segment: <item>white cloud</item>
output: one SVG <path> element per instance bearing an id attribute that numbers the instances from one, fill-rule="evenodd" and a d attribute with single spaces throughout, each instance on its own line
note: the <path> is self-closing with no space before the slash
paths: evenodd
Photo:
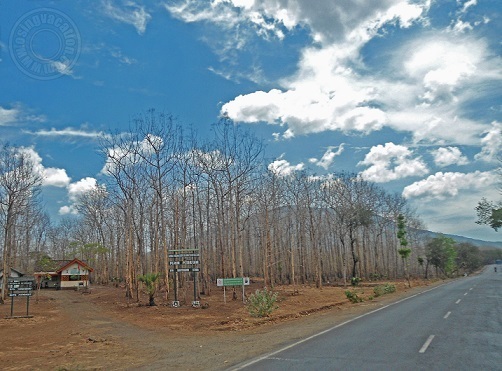
<path id="1" fill-rule="evenodd" d="M 493 162 L 501 159 L 502 155 L 502 123 L 497 122 L 493 122 L 491 128 L 484 133 L 485 135 L 483 139 L 481 140 L 482 144 L 482 148 L 481 152 L 475 155 L 475 159 L 488 162 Z"/>
<path id="2" fill-rule="evenodd" d="M 120 164 L 122 166 L 127 166 L 136 164 L 142 161 L 142 156 L 147 156 L 155 151 L 154 147 L 159 148 L 162 146 L 163 138 L 149 134 L 148 133 L 142 141 L 135 141 L 125 142 L 123 147 L 119 146 L 112 147 L 107 149 L 107 159 L 100 173 L 106 175 L 113 173 L 117 170 L 116 166 Z"/>
<path id="3" fill-rule="evenodd" d="M 323 155 L 321 159 L 319 161 L 317 158 L 313 158 L 309 159 L 309 162 L 314 164 L 325 169 L 326 170 L 330 167 L 336 157 L 340 155 L 343 151 L 344 149 L 344 145 L 343 143 L 336 147 L 330 146 Z M 337 147 L 337 151 L 332 151 Z"/>
<path id="4" fill-rule="evenodd" d="M 130 65 L 138 63 L 138 61 L 134 58 L 129 57 L 123 54 L 123 52 L 117 47 L 113 47 L 111 48 L 110 49 L 110 55 L 118 60 L 119 60 L 119 62 L 123 64 Z"/>
<path id="5" fill-rule="evenodd" d="M 67 215 L 71 214 L 75 215 L 78 214 L 78 210 L 76 209 L 74 205 L 66 206 L 67 205 L 60 207 L 59 211 L 58 211 L 60 215 Z"/>
<path id="6" fill-rule="evenodd" d="M 128 2 L 126 8 L 122 9 L 114 5 L 111 0 L 106 0 L 102 2 L 102 7 L 105 15 L 116 20 L 124 23 L 133 25 L 137 29 L 138 34 L 142 35 L 146 31 L 146 27 L 148 23 L 152 17 L 143 7 L 136 4 L 131 1 Z"/>
<path id="7" fill-rule="evenodd" d="M 46 129 L 42 129 L 35 132 L 28 131 L 24 131 L 25 133 L 34 135 L 38 136 L 49 137 L 72 137 L 95 138 L 99 138 L 104 136 L 105 134 L 102 132 L 91 131 L 87 131 L 83 129 L 77 129 L 70 127 L 62 129 L 58 129 L 52 128 L 48 130 Z"/>
<path id="8" fill-rule="evenodd" d="M 462 190 L 474 191 L 495 184 L 497 180 L 496 175 L 491 172 L 485 172 L 477 171 L 473 173 L 438 172 L 423 180 L 414 183 L 404 188 L 403 195 L 405 198 L 418 197 L 430 198 L 439 200 L 455 196 Z"/>
<path id="9" fill-rule="evenodd" d="M 16 108 L 7 109 L 0 106 L 0 126 L 2 126 L 14 123 L 18 120 L 18 117 L 20 113 L 18 109 Z"/>
<path id="10" fill-rule="evenodd" d="M 26 108 L 21 103 L 12 104 L 12 108 L 5 108 L 0 105 L 0 126 L 4 126 L 18 124 L 21 122 L 41 123 L 46 121 L 45 116 L 33 114 L 30 109 Z"/>
<path id="11" fill-rule="evenodd" d="M 454 33 L 462 33 L 468 31 L 473 30 L 473 26 L 468 22 L 465 22 L 459 19 L 454 23 L 454 24 L 452 28 L 451 28 Z"/>
<path id="12" fill-rule="evenodd" d="M 367 39 L 369 34 L 373 34 L 385 23 L 399 23 L 401 27 L 409 27 L 412 22 L 420 18 L 422 14 L 429 6 L 429 0 L 415 2 L 400 0 L 387 0 L 381 1 L 365 0 L 340 4 L 335 3 L 329 0 L 318 1 L 304 0 L 291 1 L 273 0 L 249 1 L 237 0 L 215 0 L 207 2 L 203 2 L 196 0 L 183 0 L 166 4 L 166 9 L 175 17 L 187 22 L 208 22 L 229 28 L 234 27 L 238 24 L 247 24 L 254 29 L 257 34 L 266 38 L 272 36 L 283 39 L 284 33 L 298 27 L 308 27 L 314 40 L 324 43 L 342 42 Z"/>
<path id="13" fill-rule="evenodd" d="M 468 160 L 466 156 L 462 155 L 461 151 L 456 147 L 443 147 L 436 150 L 430 152 L 434 157 L 435 164 L 441 167 L 445 167 L 451 165 L 463 165 L 468 164 Z"/>
<path id="14" fill-rule="evenodd" d="M 90 177 L 86 177 L 74 183 L 69 184 L 67 188 L 68 188 L 68 196 L 70 201 L 76 202 L 80 196 L 89 192 L 97 188 L 97 182 L 95 178 Z"/>
<path id="15" fill-rule="evenodd" d="M 71 179 L 67 174 L 65 169 L 51 168 L 47 168 L 42 164 L 42 160 L 41 156 L 37 153 L 33 147 L 21 147 L 21 151 L 26 154 L 32 163 L 35 171 L 42 179 L 42 186 L 66 187 L 70 183 Z"/>
<path id="16" fill-rule="evenodd" d="M 65 169 L 51 168 L 44 168 L 43 184 L 47 186 L 66 187 L 70 183 L 71 179 L 67 174 Z"/>
<path id="17" fill-rule="evenodd" d="M 370 152 L 366 155 L 364 160 L 358 163 L 358 165 L 365 165 L 369 166 L 366 170 L 362 171 L 361 175 L 364 179 L 375 182 L 386 182 L 412 176 L 421 176 L 427 174 L 428 170 L 426 164 L 422 161 L 420 157 L 412 158 L 413 153 L 406 147 L 401 145 L 396 145 L 393 143 L 387 143 L 384 145 L 378 145 L 371 148 Z"/>
<path id="18" fill-rule="evenodd" d="M 475 209 L 482 195 L 490 199 L 497 199 L 499 196 L 495 186 L 492 185 L 478 188 L 467 187 L 462 189 L 458 189 L 458 193 L 454 196 L 449 196 L 441 199 L 430 197 L 413 197 L 408 199 L 409 205 L 420 211 L 420 219 L 423 220 L 429 230 L 444 233 L 449 233 L 477 238 L 483 240 L 487 240 L 500 241 L 500 236 L 488 227 L 477 225 Z"/>
<path id="19" fill-rule="evenodd" d="M 461 13 L 465 13 L 470 7 L 477 5 L 477 0 L 468 0 L 464 2 L 463 1 L 462 10 L 461 8 Z M 462 4 L 462 1 L 457 0 L 458 5 L 459 4 Z"/>
<path id="20" fill-rule="evenodd" d="M 91 177 L 86 177 L 74 183 L 67 184 L 68 198 L 71 204 L 60 207 L 59 212 L 60 215 L 64 215 L 71 214 L 75 215 L 78 214 L 77 203 L 80 197 L 85 194 L 97 189 L 99 187 L 96 179 Z"/>
<path id="21" fill-rule="evenodd" d="M 376 91 L 371 82 L 362 82 L 351 69 L 340 68 L 333 70 L 336 60 L 338 51 L 335 47 L 322 50 L 309 50 L 304 53 L 302 60 L 303 65 L 297 77 L 291 79 L 285 92 L 275 88 L 267 92 L 259 91 L 245 95 L 241 95 L 222 106 L 222 113 L 235 121 L 250 123 L 265 122 L 278 125 L 287 125 L 285 137 L 338 130 L 346 132 L 356 131 L 368 133 L 382 128 L 386 120 L 385 113 L 379 108 L 373 107 L 368 103 L 376 99 Z"/>
<path id="22" fill-rule="evenodd" d="M 282 157 L 285 155 L 281 155 L 280 157 L 268 165 L 268 169 L 275 174 L 279 176 L 288 176 L 292 174 L 292 173 L 296 171 L 300 171 L 304 169 L 304 164 L 302 163 L 295 165 L 290 164 L 290 163 Z"/>
<path id="23" fill-rule="evenodd" d="M 69 76 L 75 78 L 74 72 L 70 66 L 69 63 L 65 63 L 60 61 L 54 61 L 53 60 L 52 65 L 59 74 Z"/>
<path id="24" fill-rule="evenodd" d="M 430 104 L 439 101 L 448 102 L 454 99 L 454 90 L 467 80 L 474 77 L 483 78 L 484 72 L 478 70 L 483 60 L 487 58 L 488 51 L 485 43 L 467 38 L 460 38 L 456 40 L 433 37 L 428 40 L 423 38 L 411 43 L 408 47 L 410 52 L 409 57 L 404 64 L 405 72 L 418 83 L 422 83 L 423 89 L 422 100 Z"/>

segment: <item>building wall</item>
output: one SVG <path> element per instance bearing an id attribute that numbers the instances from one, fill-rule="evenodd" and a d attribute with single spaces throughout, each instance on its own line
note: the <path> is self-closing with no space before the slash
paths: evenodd
<path id="1" fill-rule="evenodd" d="M 65 268 L 61 273 L 61 289 L 70 288 L 76 288 L 80 286 L 89 287 L 89 271 L 83 267 L 78 265 L 78 263 L 74 263 L 74 264 L 70 266 Z"/>

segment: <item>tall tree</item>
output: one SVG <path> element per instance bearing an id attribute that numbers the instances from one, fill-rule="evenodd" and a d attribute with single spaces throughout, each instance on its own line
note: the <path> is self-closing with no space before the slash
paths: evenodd
<path id="1" fill-rule="evenodd" d="M 0 209 L 2 214 L 3 230 L 3 256 L 2 254 L 4 278 L 9 277 L 11 262 L 11 254 L 15 244 L 16 226 L 16 221 L 30 206 L 35 200 L 37 192 L 42 180 L 40 175 L 35 172 L 33 163 L 28 152 L 25 149 L 13 147 L 5 143 L 0 149 Z M 6 295 L 7 285 L 7 279 L 3 279 L 2 293 L 0 297 L 0 303 L 4 303 Z"/>
<path id="2" fill-rule="evenodd" d="M 478 204 L 479 205 L 475 208 L 477 213 L 478 219 L 475 223 L 482 225 L 488 225 L 496 231 L 502 227 L 502 202 L 496 203 L 483 198 Z"/>
<path id="3" fill-rule="evenodd" d="M 455 269 L 456 250 L 455 248 L 456 242 L 451 238 L 441 235 L 439 236 L 434 238 L 427 243 L 426 252 L 426 256 L 428 261 L 435 267 L 441 271 L 444 275 L 449 276 Z"/>
<path id="4" fill-rule="evenodd" d="M 399 213 L 397 221 L 397 228 L 398 226 L 397 236 L 401 247 L 397 250 L 402 259 L 403 263 L 403 267 L 405 276 L 408 282 L 408 286 L 411 287 L 411 284 L 408 269 L 408 259 L 411 253 L 411 249 L 407 247 L 408 243 L 406 236 L 406 224 L 404 216 Z"/>

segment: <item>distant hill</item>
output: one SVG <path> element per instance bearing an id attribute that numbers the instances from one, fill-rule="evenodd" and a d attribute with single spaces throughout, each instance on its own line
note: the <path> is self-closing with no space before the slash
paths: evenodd
<path id="1" fill-rule="evenodd" d="M 451 238 L 458 243 L 469 243 L 481 248 L 497 248 L 502 249 L 502 241 L 495 242 L 479 240 L 461 236 L 443 233 L 442 235 Z M 420 232 L 429 237 L 434 238 L 440 235 L 440 233 L 433 232 L 425 230 L 421 230 Z"/>

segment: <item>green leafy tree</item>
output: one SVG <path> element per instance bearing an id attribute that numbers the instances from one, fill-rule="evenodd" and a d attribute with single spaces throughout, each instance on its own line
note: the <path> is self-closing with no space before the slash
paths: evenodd
<path id="1" fill-rule="evenodd" d="M 455 247 L 456 243 L 453 239 L 442 235 L 440 235 L 427 243 L 426 248 L 426 255 L 428 262 L 441 271 L 444 275 L 449 276 L 455 271 L 456 265 L 455 260 L 457 255 L 457 251 Z"/>
<path id="2" fill-rule="evenodd" d="M 502 202 L 496 203 L 489 201 L 484 197 L 478 204 L 479 205 L 475 208 L 477 213 L 478 219 L 475 223 L 482 225 L 488 225 L 496 231 L 502 227 Z"/>
<path id="3" fill-rule="evenodd" d="M 146 291 L 149 297 L 149 306 L 155 306 L 156 304 L 154 299 L 157 288 L 157 287 L 156 283 L 160 276 L 160 273 L 148 273 L 144 275 L 141 275 L 138 277 L 138 281 L 144 283 L 146 288 Z"/>
<path id="4" fill-rule="evenodd" d="M 411 287 L 411 284 L 408 269 L 408 259 L 411 253 L 411 249 L 407 247 L 408 243 L 406 236 L 406 224 L 404 216 L 401 214 L 399 214 L 397 220 L 397 226 L 398 228 L 397 235 L 401 247 L 397 250 L 402 259 L 403 263 L 404 274 L 408 282 L 408 286 Z"/>
<path id="5" fill-rule="evenodd" d="M 479 248 L 469 243 L 461 243 L 456 246 L 457 254 L 456 259 L 456 263 L 458 267 L 463 269 L 468 272 L 471 273 L 477 269 L 482 266 L 482 257 Z"/>

